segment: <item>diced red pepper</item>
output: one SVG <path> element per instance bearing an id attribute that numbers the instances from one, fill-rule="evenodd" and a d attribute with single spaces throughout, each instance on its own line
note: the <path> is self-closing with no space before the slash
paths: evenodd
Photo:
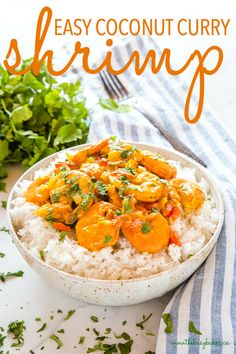
<path id="1" fill-rule="evenodd" d="M 178 246 L 182 245 L 181 244 L 179 237 L 176 232 L 171 231 L 170 234 L 169 244 L 174 244 Z"/>
<path id="2" fill-rule="evenodd" d="M 171 215 L 173 208 L 171 204 L 169 203 L 167 203 L 164 208 L 162 212 L 163 216 L 165 217 L 169 217 Z"/>
<path id="3" fill-rule="evenodd" d="M 174 221 L 180 217 L 181 217 L 182 213 L 180 209 L 178 207 L 174 207 L 172 210 L 172 211 L 169 216 L 170 217 L 172 221 Z"/>
<path id="4" fill-rule="evenodd" d="M 75 169 L 79 167 L 78 165 L 74 164 L 72 164 L 64 162 L 59 162 L 55 164 L 55 167 L 58 168 L 65 167 L 67 170 L 68 171 L 72 169 Z"/>
<path id="5" fill-rule="evenodd" d="M 69 232 L 71 231 L 71 227 L 68 227 L 70 226 L 64 224 L 60 222 L 54 222 L 53 225 L 57 230 L 61 231 L 65 231 Z"/>

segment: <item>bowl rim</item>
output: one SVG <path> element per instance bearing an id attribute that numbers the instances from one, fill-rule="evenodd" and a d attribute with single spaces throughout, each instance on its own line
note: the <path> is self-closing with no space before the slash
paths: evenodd
<path id="1" fill-rule="evenodd" d="M 27 179 L 26 176 L 30 175 L 31 171 L 35 171 L 41 167 L 39 166 L 46 162 L 50 163 L 50 161 L 56 159 L 61 153 L 76 150 L 80 150 L 93 144 L 89 143 L 78 145 L 64 149 L 46 157 L 35 164 L 24 172 L 17 180 L 12 187 L 8 197 L 7 206 L 7 218 L 13 240 L 16 241 L 25 253 L 43 268 L 46 268 L 64 278 L 68 277 L 75 281 L 77 280 L 84 282 L 113 284 L 136 283 L 163 277 L 167 274 L 171 276 L 177 269 L 180 270 L 189 264 L 193 263 L 204 254 L 208 249 L 210 254 L 218 238 L 224 222 L 224 204 L 223 199 L 215 178 L 209 170 L 201 165 L 197 162 L 184 154 L 170 148 L 156 146 L 156 145 L 140 141 L 132 141 L 120 139 L 123 142 L 134 145 L 141 145 L 148 149 L 150 147 L 168 153 L 175 155 L 186 161 L 194 167 L 201 171 L 202 174 L 207 176 L 215 192 L 219 202 L 219 219 L 215 231 L 205 245 L 196 253 L 194 255 L 183 262 L 168 269 L 155 274 L 150 275 L 137 278 L 125 279 L 101 279 L 85 277 L 67 272 L 56 268 L 48 264 L 31 253 L 22 243 L 13 225 L 10 213 L 12 200 L 17 186 L 22 180 Z M 198 266 L 194 272 L 199 268 Z"/>

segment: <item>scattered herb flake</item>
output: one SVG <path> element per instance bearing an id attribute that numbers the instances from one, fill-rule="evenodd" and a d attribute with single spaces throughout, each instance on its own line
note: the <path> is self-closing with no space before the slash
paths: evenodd
<path id="1" fill-rule="evenodd" d="M 122 213 L 120 210 L 115 210 L 114 214 L 115 212 L 115 215 L 119 216 L 123 214 Z"/>
<path id="2" fill-rule="evenodd" d="M 126 167 L 125 170 L 127 170 L 129 172 L 133 175 L 137 174 L 136 173 L 136 171 L 130 167 Z"/>
<path id="3" fill-rule="evenodd" d="M 3 282 L 5 282 L 8 277 L 12 277 L 13 276 L 18 277 L 22 277 L 24 273 L 23 271 L 17 271 L 19 272 L 14 272 L 0 273 L 0 280 Z"/>
<path id="4" fill-rule="evenodd" d="M 106 334 L 110 334 L 112 330 L 111 328 L 106 328 L 104 333 Z"/>
<path id="5" fill-rule="evenodd" d="M 132 210 L 130 203 L 130 197 L 125 197 L 124 200 L 124 209 L 126 213 L 130 213 Z"/>
<path id="6" fill-rule="evenodd" d="M 145 352 L 145 354 L 154 354 L 156 353 L 152 351 L 149 351 Z"/>
<path id="7" fill-rule="evenodd" d="M 112 236 L 108 235 L 107 234 L 104 238 L 103 244 L 104 243 L 105 244 L 109 243 L 112 239 Z"/>
<path id="8" fill-rule="evenodd" d="M 60 349 L 63 345 L 63 344 L 59 338 L 59 337 L 54 334 L 55 335 L 51 335 L 49 338 L 56 342 L 57 346 L 56 350 L 57 349 Z"/>
<path id="9" fill-rule="evenodd" d="M 17 342 L 11 344 L 11 347 L 17 347 L 21 346 L 24 342 L 23 332 L 25 328 L 23 319 L 22 321 L 17 320 L 13 322 L 11 322 L 8 326 L 8 333 L 9 333 L 13 334 L 14 338 L 13 336 L 14 341 L 16 338 Z"/>
<path id="10" fill-rule="evenodd" d="M 141 328 L 143 331 L 144 327 L 144 325 L 143 327 L 144 323 L 145 323 L 149 320 L 152 315 L 152 313 L 150 314 L 146 317 L 147 316 L 143 315 L 143 320 L 141 322 L 137 323 L 136 322 L 136 326 Z"/>
<path id="11" fill-rule="evenodd" d="M 4 342 L 4 341 L 6 338 L 6 336 L 3 336 L 1 333 L 0 336 L 0 347 L 3 346 Z"/>
<path id="12" fill-rule="evenodd" d="M 171 314 L 169 313 L 165 313 L 161 316 L 164 321 L 165 325 L 166 323 L 165 333 L 170 334 L 171 332 L 172 334 L 174 330 Z"/>
<path id="13" fill-rule="evenodd" d="M 65 318 L 64 317 L 64 321 L 69 319 L 76 311 L 77 310 L 72 310 L 68 311 L 68 312 Z"/>
<path id="14" fill-rule="evenodd" d="M 7 201 L 1 201 L 2 207 L 2 208 L 6 209 L 7 205 Z"/>
<path id="15" fill-rule="evenodd" d="M 42 323 L 44 324 L 36 331 L 37 333 L 40 332 L 44 331 L 47 325 L 46 323 Z"/>
<path id="16" fill-rule="evenodd" d="M 152 227 L 149 223 L 145 222 L 143 222 L 141 228 L 142 233 L 145 234 L 149 233 L 152 229 Z"/>
<path id="17" fill-rule="evenodd" d="M 30 354 L 34 354 L 36 353 L 32 350 L 30 350 Z"/>
<path id="18" fill-rule="evenodd" d="M 41 318 L 37 317 L 35 319 L 36 323 L 37 322 L 41 321 Z"/>
<path id="19" fill-rule="evenodd" d="M 59 310 L 58 308 L 57 313 L 63 313 L 63 312 L 60 308 Z"/>
<path id="20" fill-rule="evenodd" d="M 87 353 L 90 353 L 98 351 L 102 351 L 103 353 L 104 354 L 110 354 L 117 353 L 117 348 L 116 344 L 107 344 L 103 343 L 99 342 L 101 343 L 95 344 L 93 348 L 89 348 L 87 349 Z"/>
<path id="21" fill-rule="evenodd" d="M 99 330 L 98 332 L 95 328 L 93 328 L 93 332 L 94 332 L 96 336 L 99 336 L 100 332 L 99 334 Z"/>
<path id="22" fill-rule="evenodd" d="M 50 320 L 53 320 L 54 318 L 54 316 L 52 314 L 50 317 Z"/>
<path id="23" fill-rule="evenodd" d="M 126 320 L 122 322 L 123 327 L 125 324 L 126 326 L 127 321 Z"/>
<path id="24" fill-rule="evenodd" d="M 45 255 L 44 250 L 39 250 L 39 254 L 41 259 L 44 261 L 45 261 Z"/>
<path id="25" fill-rule="evenodd" d="M 124 332 L 120 335 L 116 335 L 115 333 L 115 337 L 118 339 L 122 339 L 121 338 L 125 340 L 130 340 L 131 338 L 129 334 L 125 332 Z"/>
<path id="26" fill-rule="evenodd" d="M 129 354 L 131 351 L 133 343 L 133 340 L 130 340 L 125 343 L 120 343 L 119 342 L 118 347 L 120 351 L 120 354 Z"/>
<path id="27" fill-rule="evenodd" d="M 0 182 L 0 193 L 1 191 L 6 192 L 6 183 L 1 181 Z"/>
<path id="28" fill-rule="evenodd" d="M 67 234 L 67 232 L 65 231 L 61 231 L 63 232 L 60 232 L 59 238 L 59 242 L 64 242 L 65 237 Z"/>
<path id="29" fill-rule="evenodd" d="M 98 321 L 98 317 L 94 316 L 91 316 L 90 318 L 92 321 L 97 323 Z"/>
<path id="30" fill-rule="evenodd" d="M 155 334 L 151 332 L 147 332 L 146 335 L 149 336 L 155 336 Z"/>
<path id="31" fill-rule="evenodd" d="M 61 333 L 65 333 L 65 330 L 64 329 L 60 329 L 56 332 Z"/>
<path id="32" fill-rule="evenodd" d="M 6 257 L 5 256 L 5 254 L 1 252 L 0 253 L 0 258 Z"/>
<path id="33" fill-rule="evenodd" d="M 79 344 L 83 344 L 85 340 L 85 336 L 81 336 L 79 340 Z"/>
<path id="34" fill-rule="evenodd" d="M 202 333 L 197 329 L 192 321 L 189 321 L 189 323 L 188 328 L 189 332 L 194 333 L 200 335 L 202 335 Z"/>
<path id="35" fill-rule="evenodd" d="M 5 232 L 9 234 L 10 234 L 10 230 L 6 227 L 4 226 L 0 228 L 0 232 Z"/>

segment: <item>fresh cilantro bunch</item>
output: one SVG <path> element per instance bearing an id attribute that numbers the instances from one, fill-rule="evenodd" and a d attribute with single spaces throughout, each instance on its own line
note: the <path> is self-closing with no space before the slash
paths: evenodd
<path id="1" fill-rule="evenodd" d="M 37 78 L 31 71 L 21 76 L 15 76 L 11 75 L 0 66 L 0 178 L 6 177 L 7 173 L 5 167 L 6 163 L 20 163 L 26 168 L 31 166 L 41 159 L 64 148 L 79 144 L 86 142 L 90 120 L 88 116 L 89 112 L 85 105 L 85 100 L 82 96 L 80 82 L 72 83 L 63 82 L 59 84 L 47 71 L 46 66 L 43 66 Z M 23 62 L 23 67 L 29 64 L 29 59 Z"/>

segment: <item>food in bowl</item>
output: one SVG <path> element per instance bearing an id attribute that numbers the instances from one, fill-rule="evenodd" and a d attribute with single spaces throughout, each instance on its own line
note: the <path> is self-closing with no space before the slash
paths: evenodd
<path id="1" fill-rule="evenodd" d="M 213 235 L 219 219 L 214 200 L 210 194 L 208 185 L 204 179 L 196 180 L 195 168 L 182 166 L 179 162 L 165 159 L 157 153 L 138 149 L 132 144 L 120 141 L 115 137 L 111 137 L 78 151 L 73 154 L 64 152 L 46 168 L 37 170 L 31 180 L 24 179 L 17 187 L 10 211 L 13 224 L 22 243 L 30 252 L 51 266 L 66 272 L 88 278 L 115 280 L 139 278 L 157 274 L 182 263 L 199 251 Z"/>

